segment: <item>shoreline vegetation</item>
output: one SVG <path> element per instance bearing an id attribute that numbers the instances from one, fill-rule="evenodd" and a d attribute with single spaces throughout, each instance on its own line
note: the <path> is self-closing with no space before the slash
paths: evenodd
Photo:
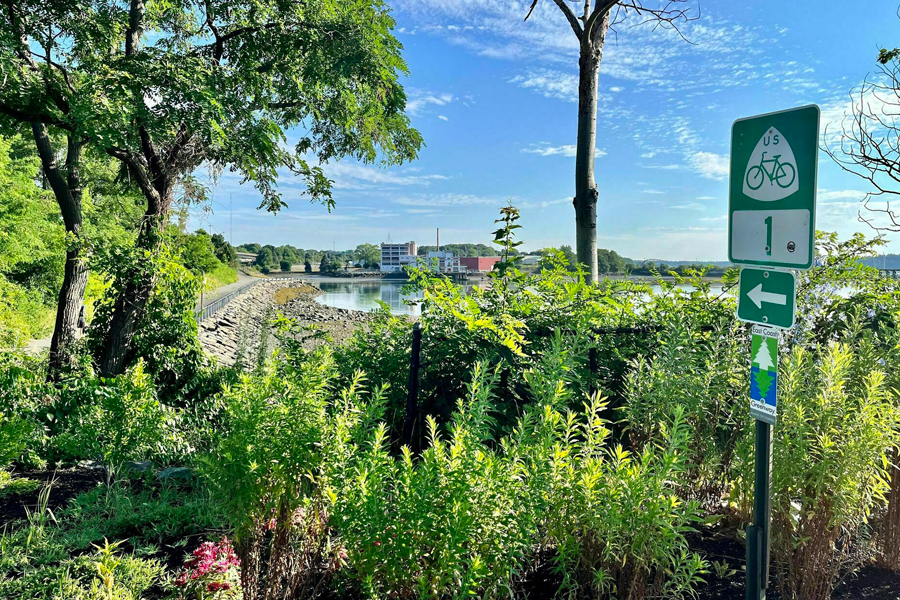
<path id="1" fill-rule="evenodd" d="M 683 112 L 698 109 L 721 116 L 742 103 L 689 101 L 711 77 L 690 78 L 693 66 L 716 75 L 752 80 L 737 63 L 755 38 L 783 58 L 759 67 L 784 97 L 816 93 L 830 104 L 840 90 L 782 84 L 812 80 L 823 70 L 789 60 L 796 22 L 767 27 L 696 14 L 691 2 L 408 2 L 409 14 L 452 14 L 453 24 L 404 28 L 392 0 L 10 1 L 0 13 L 0 598 L 9 600 L 736 600 L 764 553 L 769 575 L 763 595 L 771 600 L 897 600 L 900 588 L 900 282 L 875 268 L 900 259 L 882 254 L 890 240 L 879 234 L 816 232 L 807 249 L 781 223 L 816 224 L 811 211 L 793 210 L 800 194 L 819 198 L 833 223 L 850 198 L 865 194 L 840 178 L 863 178 L 866 194 L 859 220 L 900 232 L 898 217 L 880 199 L 899 193 L 900 127 L 877 109 L 900 107 L 900 49 L 880 48 L 876 61 L 882 71 L 851 91 L 852 105 L 819 154 L 792 125 L 760 126 L 759 161 L 721 154 L 726 142 Z M 502 119 L 540 133 L 525 120 L 474 115 L 487 105 L 452 78 L 457 66 L 442 54 L 431 77 L 438 89 L 411 77 L 403 45 L 415 31 L 453 42 L 500 35 L 514 54 L 535 45 L 544 57 L 517 62 L 515 111 L 531 91 L 562 99 L 566 87 L 577 94 L 577 138 L 502 139 Z M 750 340 L 759 326 L 738 320 L 737 267 L 635 260 L 600 244 L 620 244 L 644 253 L 705 254 L 728 223 L 716 202 L 728 170 L 769 202 L 747 228 L 757 232 L 752 253 L 769 260 L 782 251 L 815 260 L 796 274 L 793 304 L 770 270 L 744 292 L 766 322 L 765 343 Z M 622 46 L 630 72 L 686 75 L 688 85 L 599 87 L 603 45 L 638 28 L 664 30 L 652 40 L 638 34 L 641 58 Z M 336 251 L 351 236 L 445 234 L 490 242 L 387 248 L 361 242 L 354 250 Z M 473 143 L 472 132 L 492 139 L 477 152 L 433 147 L 421 167 L 405 167 L 426 147 L 412 119 Z M 458 257 L 494 257 L 492 271 L 444 276 L 409 255 L 451 250 Z M 771 432 L 769 503 L 755 493 L 756 446 Z M 239 233 L 328 246 L 333 250 L 230 242 L 233 218 Z M 513 201 L 484 212 L 506 179 L 538 231 L 525 231 Z M 834 162 L 820 190 L 797 158 L 827 153 Z M 562 239 L 556 215 L 572 197 L 574 246 L 540 247 Z M 759 427 L 750 411 L 751 394 L 765 397 L 773 428 Z M 493 153 L 490 166 L 438 169 L 431 160 L 477 160 Z M 572 187 L 567 193 L 550 171 L 575 158 Z M 671 97 L 671 102 L 626 102 L 650 86 Z M 600 151 L 597 127 L 631 127 Z M 598 224 L 598 201 L 629 205 Z M 699 52 L 671 52 L 657 47 L 694 38 Z M 594 177 L 598 154 L 610 154 L 601 189 Z M 559 43 L 556 27 L 572 28 L 578 42 Z M 21 344 L 53 330 L 37 353 Z M 454 45 L 500 58 L 480 42 Z M 416 315 L 391 314 L 414 296 Z M 755 554 L 754 522 L 769 539 Z M 569 21 L 532 27 L 550 12 Z M 382 275 L 380 269 L 408 265 L 404 273 Z M 322 303 L 378 307 L 367 312 Z M 506 153 L 515 168 L 497 169 Z"/>

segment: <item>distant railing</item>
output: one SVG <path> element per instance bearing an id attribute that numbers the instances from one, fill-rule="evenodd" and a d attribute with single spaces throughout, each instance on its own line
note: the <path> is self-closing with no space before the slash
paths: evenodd
<path id="1" fill-rule="evenodd" d="M 259 283 L 266 281 L 283 281 L 300 279 L 297 277 L 275 277 L 256 280 L 208 304 L 195 312 L 196 322 L 201 323 L 216 313 L 233 300 Z"/>

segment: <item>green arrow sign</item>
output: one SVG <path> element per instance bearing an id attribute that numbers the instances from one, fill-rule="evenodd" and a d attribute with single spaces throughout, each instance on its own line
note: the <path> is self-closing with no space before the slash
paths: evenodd
<path id="1" fill-rule="evenodd" d="M 747 267 L 741 270 L 740 278 L 737 316 L 740 320 L 785 329 L 792 327 L 795 320 L 795 295 L 796 281 L 793 273 L 760 269 Z"/>
<path id="2" fill-rule="evenodd" d="M 813 260 L 818 152 L 819 108 L 814 105 L 737 120 L 733 123 L 729 191 L 729 258 L 733 263 L 803 269 L 811 268 Z"/>

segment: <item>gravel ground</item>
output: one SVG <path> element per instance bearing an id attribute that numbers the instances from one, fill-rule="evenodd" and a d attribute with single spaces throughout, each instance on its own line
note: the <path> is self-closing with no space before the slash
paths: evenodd
<path id="1" fill-rule="evenodd" d="M 214 315 L 200 324 L 199 336 L 205 350 L 223 364 L 232 365 L 239 359 L 246 364 L 255 361 L 262 343 L 266 344 L 267 351 L 271 351 L 276 343 L 273 327 L 263 327 L 264 322 L 281 314 L 294 320 L 301 328 L 308 329 L 313 328 L 327 333 L 333 343 L 344 343 L 356 329 L 371 320 L 371 316 L 364 312 L 331 307 L 317 303 L 314 298 L 321 294 L 321 290 L 302 278 L 294 281 L 270 281 L 262 282 L 244 294 L 235 299 Z M 312 347 L 327 342 L 321 337 L 302 335 L 305 347 Z"/>

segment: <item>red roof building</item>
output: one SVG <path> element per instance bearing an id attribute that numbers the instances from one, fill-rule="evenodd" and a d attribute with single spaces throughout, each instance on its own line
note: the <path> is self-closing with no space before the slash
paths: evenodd
<path id="1" fill-rule="evenodd" d="M 494 265 L 502 259 L 496 256 L 494 257 L 460 257 L 459 259 L 461 266 L 465 267 L 470 272 L 488 272 L 492 270 Z"/>

